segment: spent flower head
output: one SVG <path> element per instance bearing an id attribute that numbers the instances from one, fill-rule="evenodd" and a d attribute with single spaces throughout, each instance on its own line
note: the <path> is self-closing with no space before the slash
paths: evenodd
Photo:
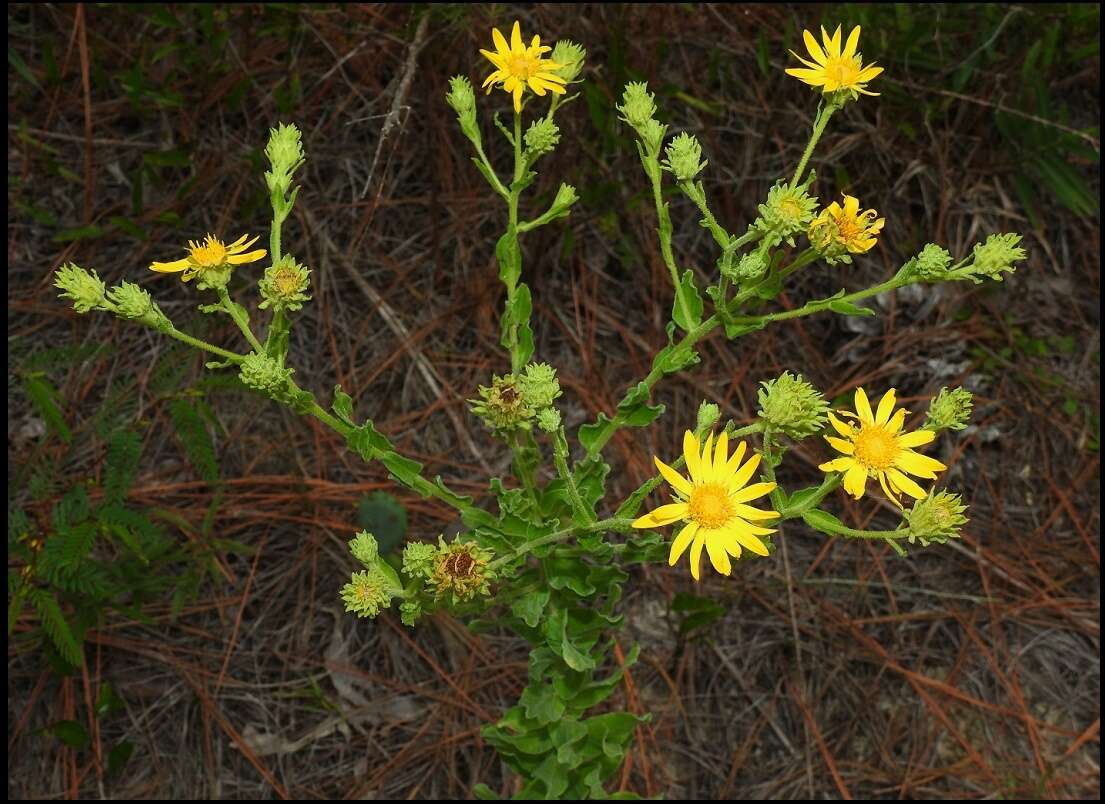
<path id="1" fill-rule="evenodd" d="M 393 594 L 392 586 L 376 568 L 352 573 L 350 582 L 343 586 L 340 596 L 346 605 L 346 612 L 354 613 L 359 617 L 376 617 L 380 611 L 389 607 Z"/>
<path id="2" fill-rule="evenodd" d="M 785 69 L 786 73 L 825 93 L 845 92 L 852 99 L 858 98 L 858 94 L 873 95 L 879 94 L 867 90 L 865 85 L 879 75 L 884 69 L 873 64 L 863 66 L 861 56 L 857 51 L 858 43 L 861 30 L 859 26 L 853 27 L 842 49 L 841 44 L 841 29 L 839 25 L 831 37 L 822 26 L 822 44 L 807 30 L 803 30 L 803 39 L 812 61 L 805 59 L 790 50 L 790 53 L 806 67 Z"/>
<path id="3" fill-rule="evenodd" d="M 811 243 L 830 264 L 851 261 L 850 254 L 867 253 L 876 243 L 878 234 L 885 224 L 885 219 L 878 218 L 875 209 L 860 211 L 858 198 L 843 194 L 843 206 L 833 201 L 809 225 L 808 236 Z"/>
<path id="4" fill-rule="evenodd" d="M 683 131 L 671 141 L 665 150 L 665 157 L 662 166 L 673 174 L 677 181 L 684 182 L 693 181 L 703 169 L 707 166 L 708 162 L 702 160 L 702 148 L 696 137 Z"/>
<path id="5" fill-rule="evenodd" d="M 973 402 L 973 396 L 971 392 L 961 387 L 957 387 L 950 390 L 944 387 L 931 402 L 922 428 L 936 432 L 948 429 L 959 431 L 965 429 L 971 414 Z"/>
<path id="6" fill-rule="evenodd" d="M 448 544 L 439 536 L 439 544 L 434 559 L 431 580 L 435 585 L 435 596 L 439 598 L 450 598 L 453 603 L 470 600 L 478 595 L 490 595 L 489 581 L 495 578 L 495 572 L 488 567 L 491 556 L 490 552 L 480 547 L 475 541 L 461 541 L 459 537 L 453 542 Z"/>
<path id="7" fill-rule="evenodd" d="M 530 429 L 535 414 L 535 410 L 524 395 L 519 382 L 511 373 L 502 377 L 494 376 L 491 387 L 479 386 L 479 399 L 469 400 L 472 412 L 484 420 L 496 432 L 504 433 L 519 429 Z"/>
<path id="8" fill-rule="evenodd" d="M 903 512 L 903 519 L 909 529 L 908 538 L 911 543 L 919 542 L 923 546 L 927 546 L 931 543 L 944 543 L 949 539 L 959 538 L 962 526 L 969 520 L 963 515 L 967 507 L 962 504 L 960 496 L 946 491 L 936 493 L 930 492 L 927 496 L 916 501 L 910 510 Z"/>
<path id="9" fill-rule="evenodd" d="M 288 310 L 295 311 L 301 309 L 304 302 L 310 301 L 310 297 L 306 293 L 310 286 L 310 270 L 297 263 L 293 257 L 286 254 L 276 263 L 268 267 L 259 283 L 262 301 L 259 305 L 260 309 Z"/>
<path id="10" fill-rule="evenodd" d="M 528 47 L 524 44 L 519 22 L 514 21 L 509 44 L 496 27 L 491 31 L 496 51 L 479 50 L 496 68 L 484 81 L 483 86 L 489 94 L 494 86 L 501 84 L 503 89 L 512 94 L 515 113 L 520 113 L 523 94 L 527 88 L 539 96 L 544 96 L 547 91 L 557 94 L 566 94 L 565 81 L 557 72 L 563 65 L 553 60 L 543 58 L 542 54 L 552 49 L 548 46 L 541 45 L 540 37 L 535 35 Z"/>
<path id="11" fill-rule="evenodd" d="M 353 539 L 349 541 L 348 546 L 354 558 L 367 568 L 373 568 L 379 555 L 379 550 L 377 541 L 373 535 L 363 529 L 355 535 Z"/>
<path id="12" fill-rule="evenodd" d="M 572 83 L 577 79 L 583 69 L 587 51 L 581 46 L 569 40 L 557 40 L 551 54 L 551 60 L 555 63 L 562 65 L 554 72 L 567 83 Z"/>
<path id="13" fill-rule="evenodd" d="M 828 405 L 823 395 L 799 374 L 784 373 L 775 379 L 761 382 L 761 387 L 758 392 L 759 416 L 773 428 L 795 439 L 805 438 L 816 433 L 825 425 Z"/>
<path id="14" fill-rule="evenodd" d="M 82 314 L 86 313 L 93 309 L 110 309 L 106 302 L 106 286 L 94 270 L 88 270 L 71 263 L 65 263 L 55 273 L 55 286 L 61 290 L 59 295 L 70 299 L 76 312 Z"/>

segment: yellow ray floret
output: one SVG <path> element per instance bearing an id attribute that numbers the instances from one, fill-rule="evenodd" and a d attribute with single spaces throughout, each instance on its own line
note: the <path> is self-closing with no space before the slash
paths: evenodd
<path id="1" fill-rule="evenodd" d="M 688 476 L 684 476 L 655 456 L 654 461 L 661 474 L 674 490 L 673 503 L 661 506 L 632 522 L 634 528 L 655 528 L 681 521 L 686 523 L 672 543 L 669 555 L 669 565 L 674 565 L 690 546 L 690 570 L 694 579 L 699 581 L 701 555 L 704 547 L 715 570 L 725 576 L 731 573 L 730 555 L 739 559 L 743 548 L 762 556 L 768 555 L 768 549 L 759 537 L 775 531 L 753 523 L 779 518 L 776 511 L 759 509 L 746 504 L 773 491 L 777 485 L 773 482 L 749 483 L 760 463 L 760 454 L 754 454 L 742 464 L 747 449 L 744 441 L 738 444 L 732 456 L 728 455 L 728 435 L 721 432 L 715 444 L 712 433 L 703 444 L 688 430 L 684 436 L 683 450 Z"/>
<path id="2" fill-rule="evenodd" d="M 512 94 L 515 112 L 520 113 L 523 93 L 527 87 L 539 96 L 544 96 L 546 91 L 564 95 L 566 81 L 554 72 L 565 65 L 541 57 L 552 48 L 541 45 L 539 36 L 534 35 L 528 47 L 524 45 L 519 22 L 515 21 L 512 30 L 510 44 L 496 27 L 492 29 L 492 36 L 496 51 L 479 50 L 497 68 L 482 83 L 488 94 L 495 85 L 501 84 L 503 89 Z"/>
<path id="3" fill-rule="evenodd" d="M 823 251 L 835 245 L 845 249 L 852 254 L 860 254 L 869 251 L 877 242 L 877 236 L 885 226 L 885 219 L 877 217 L 878 213 L 872 208 L 860 212 L 858 198 L 843 194 L 843 207 L 836 202 L 832 202 L 810 223 L 808 233 L 810 241 L 814 246 Z"/>
<path id="4" fill-rule="evenodd" d="M 822 41 L 821 46 L 809 31 L 803 30 L 803 39 L 812 61 L 803 58 L 792 51 L 792 55 L 804 64 L 805 68 L 788 68 L 784 72 L 814 87 L 821 87 L 823 94 L 840 90 L 850 90 L 872 96 L 879 94 L 865 90 L 865 85 L 884 70 L 871 64 L 863 67 L 860 55 L 856 52 L 861 29 L 858 25 L 851 31 L 842 51 L 841 46 L 841 29 L 839 25 L 833 35 L 829 36 L 825 29 L 821 27 Z"/>
<path id="5" fill-rule="evenodd" d="M 826 436 L 827 443 L 844 456 L 819 465 L 820 470 L 843 472 L 843 488 L 857 500 L 863 495 L 868 478 L 877 478 L 888 498 L 901 508 L 900 494 L 904 493 L 916 499 L 924 499 L 927 493 L 906 473 L 925 479 L 935 479 L 937 472 L 947 468 L 942 462 L 918 453 L 911 449 L 933 442 L 936 433 L 930 430 L 921 430 L 905 433 L 901 432 L 907 412 L 903 407 L 894 412 L 896 389 L 889 389 L 873 412 L 864 389 L 858 387 L 854 397 L 855 411 L 835 411 L 841 416 L 854 420 L 856 424 L 845 423 L 830 412 L 827 417 L 839 436 Z"/>
<path id="6" fill-rule="evenodd" d="M 185 282 L 206 271 L 220 270 L 227 266 L 248 263 L 262 259 L 268 253 L 263 249 L 246 252 L 257 240 L 257 236 L 247 240 L 248 235 L 243 235 L 232 244 L 226 245 L 220 240 L 209 233 L 201 244 L 189 240 L 188 255 L 180 260 L 169 262 L 153 262 L 149 268 L 155 272 L 168 273 L 184 272 L 182 278 Z"/>

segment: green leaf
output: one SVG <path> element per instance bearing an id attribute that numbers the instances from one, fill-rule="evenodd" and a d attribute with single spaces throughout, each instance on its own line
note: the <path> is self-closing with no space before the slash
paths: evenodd
<path id="1" fill-rule="evenodd" d="M 134 431 L 125 429 L 113 433 L 108 440 L 103 484 L 105 504 L 121 503 L 133 484 L 143 445 L 141 436 Z"/>
<path id="2" fill-rule="evenodd" d="M 508 231 L 498 240 L 495 249 L 496 258 L 499 264 L 499 278 L 508 287 L 514 287 L 517 283 L 521 273 L 521 254 L 516 231 Z"/>
<path id="3" fill-rule="evenodd" d="M 52 431 L 66 443 L 70 443 L 72 438 L 71 432 L 64 420 L 56 400 L 60 399 L 60 394 L 54 386 L 40 373 L 26 374 L 23 380 L 23 388 L 32 404 Z"/>
<path id="4" fill-rule="evenodd" d="M 100 688 L 95 707 L 95 711 L 96 717 L 101 718 L 125 708 L 125 704 L 112 685 L 108 682 L 104 682 Z"/>
<path id="5" fill-rule="evenodd" d="M 381 554 L 386 554 L 394 550 L 405 541 L 408 525 L 407 512 L 401 503 L 391 494 L 380 490 L 371 495 L 363 497 L 358 505 L 357 516 L 358 525 L 372 534 L 377 540 Z"/>
<path id="6" fill-rule="evenodd" d="M 103 228 L 97 225 L 82 226 L 64 229 L 58 232 L 51 238 L 52 242 L 58 243 L 69 242 L 77 240 L 87 240 L 96 239 L 102 237 L 104 233 Z"/>
<path id="7" fill-rule="evenodd" d="M 341 385 L 335 385 L 333 395 L 332 409 L 337 416 L 348 425 L 357 426 L 354 418 L 353 403 L 352 398 L 342 390 Z"/>
<path id="8" fill-rule="evenodd" d="M 80 723 L 72 720 L 61 720 L 48 727 L 49 731 L 63 743 L 67 746 L 76 750 L 82 750 L 87 747 L 90 741 L 88 733 Z"/>
<path id="9" fill-rule="evenodd" d="M 819 509 L 814 509 L 805 512 L 801 515 L 806 524 L 818 531 L 831 535 L 839 535 L 846 526 L 835 516 Z"/>
<path id="10" fill-rule="evenodd" d="M 542 726 L 558 720 L 562 717 L 565 711 L 565 703 L 558 698 L 552 684 L 536 684 L 532 683 L 524 689 L 519 702 L 526 712 L 526 716 L 536 721 Z"/>
<path id="11" fill-rule="evenodd" d="M 700 325 L 703 309 L 703 302 L 694 280 L 693 271 L 688 269 L 684 273 L 676 290 L 676 297 L 672 312 L 672 321 L 686 332 Z"/>
<path id="12" fill-rule="evenodd" d="M 109 753 L 107 764 L 107 773 L 112 776 L 122 770 L 130 759 L 134 751 L 134 745 L 128 741 L 124 740 L 115 746 Z"/>
<path id="13" fill-rule="evenodd" d="M 811 486 L 794 492 L 784 503 L 785 508 L 779 513 L 790 513 L 807 505 L 809 501 L 815 498 L 820 489 L 820 486 Z"/>
<path id="14" fill-rule="evenodd" d="M 474 797 L 480 800 L 499 800 L 501 798 L 484 783 L 478 783 L 472 787 L 472 793 Z"/>
<path id="15" fill-rule="evenodd" d="M 219 478 L 219 469 L 215 454 L 214 445 L 205 423 L 194 405 L 187 398 L 176 398 L 169 403 L 169 413 L 179 439 L 191 464 L 201 478 L 210 483 L 216 483 Z"/>
<path id="16" fill-rule="evenodd" d="M 844 300 L 834 300 L 829 302 L 828 308 L 836 313 L 848 316 L 874 316 L 876 313 L 871 308 L 860 306 Z"/>
<path id="17" fill-rule="evenodd" d="M 74 636 L 69 624 L 65 619 L 57 602 L 51 593 L 41 589 L 36 589 L 31 594 L 31 599 L 40 616 L 43 629 L 64 660 L 75 668 L 81 667 L 83 663 L 83 656 L 80 644 Z"/>
<path id="18" fill-rule="evenodd" d="M 513 614 L 524 622 L 528 627 L 535 628 L 539 623 L 550 597 L 550 592 L 546 590 L 537 590 L 526 594 L 518 598 L 511 603 L 511 610 Z"/>
<path id="19" fill-rule="evenodd" d="M 579 650 L 570 640 L 568 636 L 567 628 L 570 617 L 565 616 L 563 622 L 562 640 L 560 646 L 561 650 L 560 654 L 568 666 L 572 669 L 578 671 L 590 670 L 594 668 L 595 664 L 594 660 L 588 655 Z"/>

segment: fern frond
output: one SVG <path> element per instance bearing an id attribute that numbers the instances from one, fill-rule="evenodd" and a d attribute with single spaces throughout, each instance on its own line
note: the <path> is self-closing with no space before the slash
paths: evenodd
<path id="1" fill-rule="evenodd" d="M 83 663 L 83 655 L 80 643 L 74 636 L 69 624 L 63 615 L 60 606 L 52 593 L 42 589 L 35 589 L 30 592 L 31 600 L 39 614 L 43 630 L 63 658 L 78 669 Z"/>
<path id="2" fill-rule="evenodd" d="M 189 459 L 199 475 L 210 484 L 218 481 L 219 473 L 212 440 L 205 424 L 195 406 L 188 399 L 178 398 L 169 403 L 169 412 L 177 433 Z"/>
<path id="3" fill-rule="evenodd" d="M 105 503 L 112 504 L 122 502 L 133 484 L 143 445 L 142 437 L 132 430 L 126 429 L 114 432 L 108 440 L 103 483 Z"/>

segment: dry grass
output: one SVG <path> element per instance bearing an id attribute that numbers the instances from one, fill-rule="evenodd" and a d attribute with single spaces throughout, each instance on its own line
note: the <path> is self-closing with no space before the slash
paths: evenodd
<path id="1" fill-rule="evenodd" d="M 942 438 L 937 448 L 973 517 L 962 542 L 899 560 L 884 546 L 829 540 L 790 524 L 778 560 L 747 563 L 731 580 L 710 576 L 692 592 L 728 603 L 728 615 L 693 639 L 680 638 L 668 601 L 691 587 L 683 571 L 650 566 L 633 577 L 625 603 L 628 634 L 644 648 L 621 693 L 628 709 L 652 713 L 621 775 L 623 789 L 675 799 L 849 797 L 967 798 L 1099 796 L 1099 465 L 1086 420 L 1062 412 L 1065 397 L 1099 408 L 1098 224 L 1052 211 L 1041 230 L 1027 236 L 1029 263 L 999 287 L 952 286 L 880 299 L 877 319 L 812 318 L 776 326 L 731 345 L 718 335 L 702 344 L 703 364 L 657 388 L 670 413 L 652 431 L 621 433 L 611 444 L 613 500 L 642 481 L 705 396 L 741 422 L 754 415 L 756 383 L 791 367 L 835 396 L 860 383 L 894 387 L 915 410 L 943 385 L 963 383 L 977 393 L 975 425 L 959 439 Z M 181 51 L 153 63 L 150 51 L 169 41 L 204 48 L 202 29 L 158 29 L 143 11 L 114 7 L 21 6 L 8 11 L 19 32 L 9 42 L 35 70 L 51 41 L 61 80 L 38 93 L 9 79 L 9 116 L 82 180 L 71 185 L 49 172 L 47 152 L 9 129 L 9 171 L 23 180 L 15 199 L 31 199 L 71 227 L 129 214 L 133 170 L 151 148 L 186 147 L 192 164 L 147 187 L 139 221 L 151 234 L 142 242 L 114 229 L 95 242 L 54 243 L 51 229 L 9 213 L 9 344 L 111 341 L 120 348 L 58 376 L 71 426 L 81 428 L 117 376 L 137 373 L 143 383 L 167 342 L 103 316 L 74 317 L 49 288 L 51 270 L 66 259 L 145 284 L 179 323 L 193 310 L 192 292 L 142 270 L 200 232 L 260 231 L 268 222 L 258 173 L 247 161 L 278 117 L 300 123 L 309 157 L 285 247 L 314 269 L 315 298 L 299 318 L 291 349 L 299 383 L 325 399 L 338 381 L 401 449 L 466 493 L 484 494 L 477 478 L 508 472 L 507 459 L 466 412 L 464 399 L 507 364 L 496 341 L 500 294 L 492 248 L 503 218 L 465 151 L 442 99 L 449 74 L 479 72 L 474 56 L 493 18 L 490 7 L 434 9 L 410 85 L 402 83 L 418 21 L 408 7 L 311 8 L 298 12 L 227 6 L 229 38 L 212 68 L 173 72 Z M 509 794 L 513 784 L 477 731 L 513 703 L 525 680 L 525 645 L 499 633 L 476 635 L 443 616 L 409 632 L 392 615 L 362 623 L 342 614 L 336 591 L 351 567 L 344 547 L 360 495 L 391 487 L 381 466 L 360 464 L 329 431 L 253 398 L 212 394 L 224 478 L 214 533 L 254 547 L 252 555 L 222 555 L 219 577 L 174 621 L 166 606 L 148 609 L 149 624 L 114 615 L 90 637 L 83 677 L 57 680 L 33 653 L 9 644 L 9 798 L 447 798 L 466 797 L 477 780 Z M 559 367 L 569 427 L 613 406 L 662 342 L 670 291 L 633 147 L 602 126 L 624 78 L 622 63 L 661 89 L 670 123 L 700 134 L 711 162 L 706 183 L 720 218 L 736 227 L 799 154 L 813 98 L 783 74 L 781 31 L 798 32 L 807 13 L 781 7 L 538 7 L 521 13 L 527 30 L 569 35 L 589 48 L 593 93 L 564 110 L 561 151 L 542 166 L 538 191 L 567 179 L 588 190 L 567 224 L 544 228 L 524 243 L 540 358 Z M 886 107 L 866 98 L 835 120 L 815 160 L 827 193 L 839 165 L 862 200 L 889 219 L 882 246 L 854 267 L 811 272 L 786 290 L 784 305 L 878 280 L 930 238 L 961 254 L 989 231 L 1030 230 L 1009 189 L 1010 157 L 995 150 L 986 103 L 954 104 L 912 142 Z M 164 507 L 191 523 L 196 540 L 215 493 L 182 462 L 163 408 L 141 395 L 147 452 L 131 503 Z M 91 749 L 76 754 L 39 731 L 56 719 L 87 719 L 102 681 L 121 693 L 127 710 L 97 724 Z M 181 93 L 183 106 L 135 112 L 113 77 L 141 58 L 149 83 Z M 683 199 L 673 200 L 678 255 L 707 276 L 712 245 Z M 430 538 L 456 524 L 442 505 L 404 496 L 414 538 Z M 1001 356 L 1017 343 L 1015 331 L 1075 337 L 1072 354 Z M 795 452 L 779 479 L 791 487 L 814 479 L 822 448 L 810 443 Z M 9 461 L 18 463 L 28 406 L 9 390 Z M 1097 63 L 1064 91 L 1090 100 L 1076 126 L 1096 121 Z M 837 498 L 847 522 L 893 524 L 892 510 Z M 124 736 L 138 747 L 122 775 L 105 779 L 103 753 Z M 762 30 L 770 39 L 771 75 L 756 70 L 756 40 Z M 94 475 L 102 455 L 86 454 L 68 472 Z M 289 115 L 276 108 L 295 82 L 301 90 Z M 180 231 L 154 222 L 165 211 L 182 216 Z M 226 100 L 244 77 L 250 79 L 236 110 Z M 702 110 L 670 95 L 679 87 L 706 104 Z M 997 70 L 986 84 L 998 98 L 1007 78 Z M 1043 385 L 1034 371 L 1042 366 L 1059 380 Z M 391 109 L 399 122 L 379 137 Z"/>

